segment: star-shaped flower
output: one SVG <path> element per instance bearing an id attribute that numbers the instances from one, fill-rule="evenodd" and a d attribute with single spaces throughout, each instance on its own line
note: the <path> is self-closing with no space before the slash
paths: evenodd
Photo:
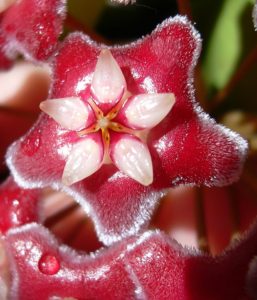
<path id="1" fill-rule="evenodd" d="M 106 46 L 94 43 L 89 38 L 78 33 L 70 35 L 59 50 L 53 64 L 53 81 L 50 98 L 41 106 L 52 118 L 43 113 L 30 132 L 11 146 L 7 156 L 7 163 L 19 185 L 29 188 L 49 186 L 65 191 L 73 196 L 84 208 L 94 221 L 98 235 L 105 244 L 110 244 L 124 237 L 135 233 L 147 223 L 160 197 L 168 187 L 184 184 L 204 184 L 210 186 L 222 186 L 237 180 L 247 151 L 247 143 L 237 134 L 215 123 L 199 106 L 195 100 L 192 82 L 192 72 L 199 54 L 201 41 L 199 35 L 184 17 L 175 17 L 165 21 L 149 36 L 129 45 L 113 47 L 106 51 Z M 141 108 L 150 111 L 147 123 L 143 122 Z M 113 164 L 105 164 L 104 153 L 109 153 Z M 147 129 L 145 137 L 138 135 L 138 129 Z M 149 108 L 152 103 L 159 106 L 157 110 Z M 176 102 L 171 110 L 173 99 L 173 94 Z M 114 118 L 110 117 L 110 113 L 114 113 Z M 136 158 L 135 166 L 131 163 Z M 117 116 L 115 108 L 119 107 Z M 91 154 L 95 159 L 90 159 Z"/>
<path id="2" fill-rule="evenodd" d="M 158 94 L 140 94 L 133 97 L 127 89 L 126 81 L 119 66 L 111 54 L 110 50 L 102 50 L 98 59 L 90 88 L 91 94 L 85 103 L 79 97 L 75 98 L 53 99 L 42 102 L 40 106 L 42 110 L 56 120 L 64 129 L 76 131 L 80 138 L 78 142 L 74 144 L 66 162 L 63 175 L 63 183 L 69 185 L 88 177 L 94 173 L 100 168 L 102 164 L 112 161 L 121 172 L 131 178 L 146 186 L 150 185 L 153 181 L 153 173 L 151 156 L 147 147 L 140 139 L 140 137 L 146 139 L 149 129 L 153 128 L 167 116 L 171 109 L 174 103 L 174 97 L 172 93 Z"/>
<path id="3" fill-rule="evenodd" d="M 33 0 L 0 0 L 0 68 L 5 68 L 10 66 L 12 60 L 18 52 L 30 59 L 44 61 L 50 57 L 56 48 L 59 36 L 62 31 L 62 23 L 65 16 L 65 0 L 45 0 L 41 1 Z"/>

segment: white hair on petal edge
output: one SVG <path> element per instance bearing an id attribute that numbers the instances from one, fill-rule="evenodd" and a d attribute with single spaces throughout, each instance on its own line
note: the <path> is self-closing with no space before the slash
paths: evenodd
<path id="1" fill-rule="evenodd" d="M 255 31 L 257 31 L 257 0 L 254 6 L 252 14 L 253 20 Z"/>
<path id="2" fill-rule="evenodd" d="M 147 226 L 152 214 L 158 203 L 158 199 L 164 196 L 167 190 L 149 192 L 145 195 L 143 194 L 140 200 L 140 205 L 138 209 L 137 214 L 135 217 L 135 222 L 129 227 L 121 226 L 117 232 L 111 232 L 109 229 L 102 225 L 97 214 L 89 203 L 88 199 L 79 192 L 69 187 L 65 186 L 58 181 L 51 182 L 51 185 L 47 182 L 45 183 L 39 180 L 35 181 L 28 180 L 22 176 L 16 168 L 13 162 L 13 153 L 17 152 L 16 146 L 19 141 L 12 144 L 9 148 L 7 152 L 6 158 L 6 162 L 11 172 L 16 183 L 23 188 L 28 189 L 50 187 L 55 190 L 64 192 L 72 197 L 78 203 L 79 203 L 87 215 L 91 217 L 94 223 L 97 234 L 99 238 L 105 245 L 109 246 L 115 242 L 119 241 L 128 236 L 136 234 L 143 226 Z"/>

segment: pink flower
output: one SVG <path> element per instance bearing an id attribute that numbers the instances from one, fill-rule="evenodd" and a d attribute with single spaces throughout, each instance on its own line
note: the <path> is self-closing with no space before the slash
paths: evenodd
<path id="1" fill-rule="evenodd" d="M 198 105 L 194 98 L 192 82 L 192 74 L 200 49 L 200 36 L 184 17 L 175 17 L 167 20 L 154 31 L 150 36 L 129 45 L 110 48 L 93 42 L 87 37 L 77 33 L 70 35 L 59 50 L 53 64 L 53 83 L 50 95 L 53 100 L 47 100 L 41 108 L 53 117 L 42 114 L 30 132 L 11 146 L 7 155 L 7 163 L 19 185 L 28 188 L 34 188 L 50 186 L 55 189 L 62 190 L 73 196 L 93 219 L 98 236 L 106 245 L 137 232 L 148 223 L 160 197 L 168 188 L 183 184 L 204 184 L 210 186 L 220 186 L 231 183 L 238 178 L 247 149 L 247 144 L 239 135 L 215 123 Z M 137 103 L 152 100 L 154 104 L 159 103 L 160 107 L 157 112 L 158 122 L 154 123 L 154 111 L 149 114 L 151 123 L 143 124 Z M 101 128 L 104 139 L 109 138 L 105 129 L 109 127 L 110 142 L 103 143 L 100 131 L 96 131 L 91 125 Z M 134 130 L 148 129 L 144 143 L 142 136 L 138 139 Z M 108 115 L 116 105 L 120 110 L 114 120 Z M 130 164 L 134 159 L 140 172 L 144 169 L 141 178 Z M 103 158 L 105 153 L 109 153 L 113 164 L 107 164 Z M 135 150 L 136 156 L 128 154 L 132 145 Z M 70 113 L 60 113 L 60 109 L 65 110 L 71 106 Z M 121 132 L 115 127 L 116 123 L 122 124 Z M 175 103 L 171 111 L 172 102 L 173 94 L 175 98 Z M 62 177 L 66 184 L 76 183 L 69 186 L 63 184 Z M 101 118 L 96 117 L 96 112 L 100 112 Z M 126 150 L 122 156 L 121 147 Z M 75 122 L 69 121 L 75 117 Z M 89 159 L 91 153 L 94 157 Z"/>
<path id="2" fill-rule="evenodd" d="M 90 256 L 79 253 L 64 245 L 60 246 L 57 241 L 48 230 L 39 225 L 34 223 L 9 231 L 5 239 L 5 246 L 7 250 L 13 280 L 10 287 L 10 299 L 30 300 L 35 299 L 40 295 L 40 300 L 53 299 L 62 299 L 68 296 L 77 299 L 174 299 L 220 299 L 245 299 L 247 283 L 253 291 L 254 287 L 248 279 L 251 274 L 247 275 L 251 260 L 257 251 L 256 224 L 240 243 L 236 243 L 220 255 L 213 257 L 201 253 L 196 250 L 185 248 L 159 231 L 147 231 L 142 235 L 128 238 L 114 245 L 109 249 L 103 249 Z"/>
<path id="3" fill-rule="evenodd" d="M 0 68 L 5 68 L 10 66 L 11 60 L 15 57 L 17 53 L 21 53 L 26 57 L 33 60 L 39 60 L 43 61 L 49 58 L 56 48 L 59 36 L 62 31 L 62 22 L 65 16 L 65 1 L 59 0 L 42 1 L 32 0 L 23 0 L 19 1 L 15 0 L 0 0 Z"/>
<path id="4" fill-rule="evenodd" d="M 174 95 L 170 93 L 160 94 L 141 94 L 134 96 L 128 91 L 125 79 L 120 68 L 109 50 L 102 50 L 99 56 L 93 76 L 90 91 L 91 95 L 85 104 L 79 97 L 46 100 L 40 104 L 41 109 L 53 118 L 63 128 L 69 130 L 76 130 L 78 135 L 81 139 L 73 145 L 63 172 L 62 181 L 64 184 L 69 185 L 84 179 L 96 172 L 103 164 L 112 161 L 121 172 L 129 177 L 146 186 L 150 185 L 153 181 L 153 172 L 151 156 L 147 147 L 141 139 L 145 138 L 148 134 L 150 129 L 154 127 L 164 119 L 170 111 L 174 103 Z"/>

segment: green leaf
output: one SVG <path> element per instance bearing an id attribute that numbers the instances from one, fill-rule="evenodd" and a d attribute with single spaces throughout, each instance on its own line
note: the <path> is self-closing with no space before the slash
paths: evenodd
<path id="1" fill-rule="evenodd" d="M 246 10 L 254 3 L 254 0 L 225 0 L 219 14 L 213 29 L 205 54 L 203 62 L 203 75 L 208 87 L 212 89 L 220 89 L 227 83 L 234 71 L 239 61 L 243 51 L 243 42 L 244 38 L 243 35 L 244 31 L 242 27 L 242 19 Z"/>

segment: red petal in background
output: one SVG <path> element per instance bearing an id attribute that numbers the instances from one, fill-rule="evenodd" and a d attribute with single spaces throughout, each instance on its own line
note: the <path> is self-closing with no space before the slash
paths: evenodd
<path id="1" fill-rule="evenodd" d="M 38 190 L 24 190 L 18 187 L 10 176 L 0 187 L 0 216 L 1 214 L 0 223 L 0 232 L 5 233 L 8 229 L 20 226 L 24 224 L 36 221 L 39 221 L 39 214 L 38 199 L 40 194 Z"/>
<path id="2" fill-rule="evenodd" d="M 58 38 L 62 31 L 62 23 L 65 16 L 65 1 L 61 0 L 21 0 L 11 6 L 7 11 L 3 13 L 2 21 L 0 24 L 3 33 L 8 41 L 8 48 L 16 50 L 28 57 L 38 60 L 46 60 L 53 52 L 57 46 Z"/>
<path id="3" fill-rule="evenodd" d="M 48 231 L 39 225 L 30 224 L 11 231 L 7 234 L 6 243 L 10 259 L 13 278 L 12 293 L 11 297 L 27 300 L 35 299 L 40 292 L 41 300 L 48 299 L 52 296 L 65 297 L 74 297 L 80 299 L 94 299 L 97 294 L 97 299 L 132 299 L 139 298 L 171 300 L 183 299 L 198 300 L 206 299 L 215 300 L 232 299 L 237 300 L 246 299 L 245 283 L 249 264 L 257 252 L 256 225 L 240 243 L 236 243 L 223 254 L 215 257 L 204 255 L 199 252 L 183 248 L 177 243 L 160 232 L 146 232 L 141 237 L 126 239 L 106 250 L 104 249 L 92 256 L 81 255 L 67 247 L 59 246 L 56 241 Z M 33 285 L 30 284 L 33 277 Z"/>

